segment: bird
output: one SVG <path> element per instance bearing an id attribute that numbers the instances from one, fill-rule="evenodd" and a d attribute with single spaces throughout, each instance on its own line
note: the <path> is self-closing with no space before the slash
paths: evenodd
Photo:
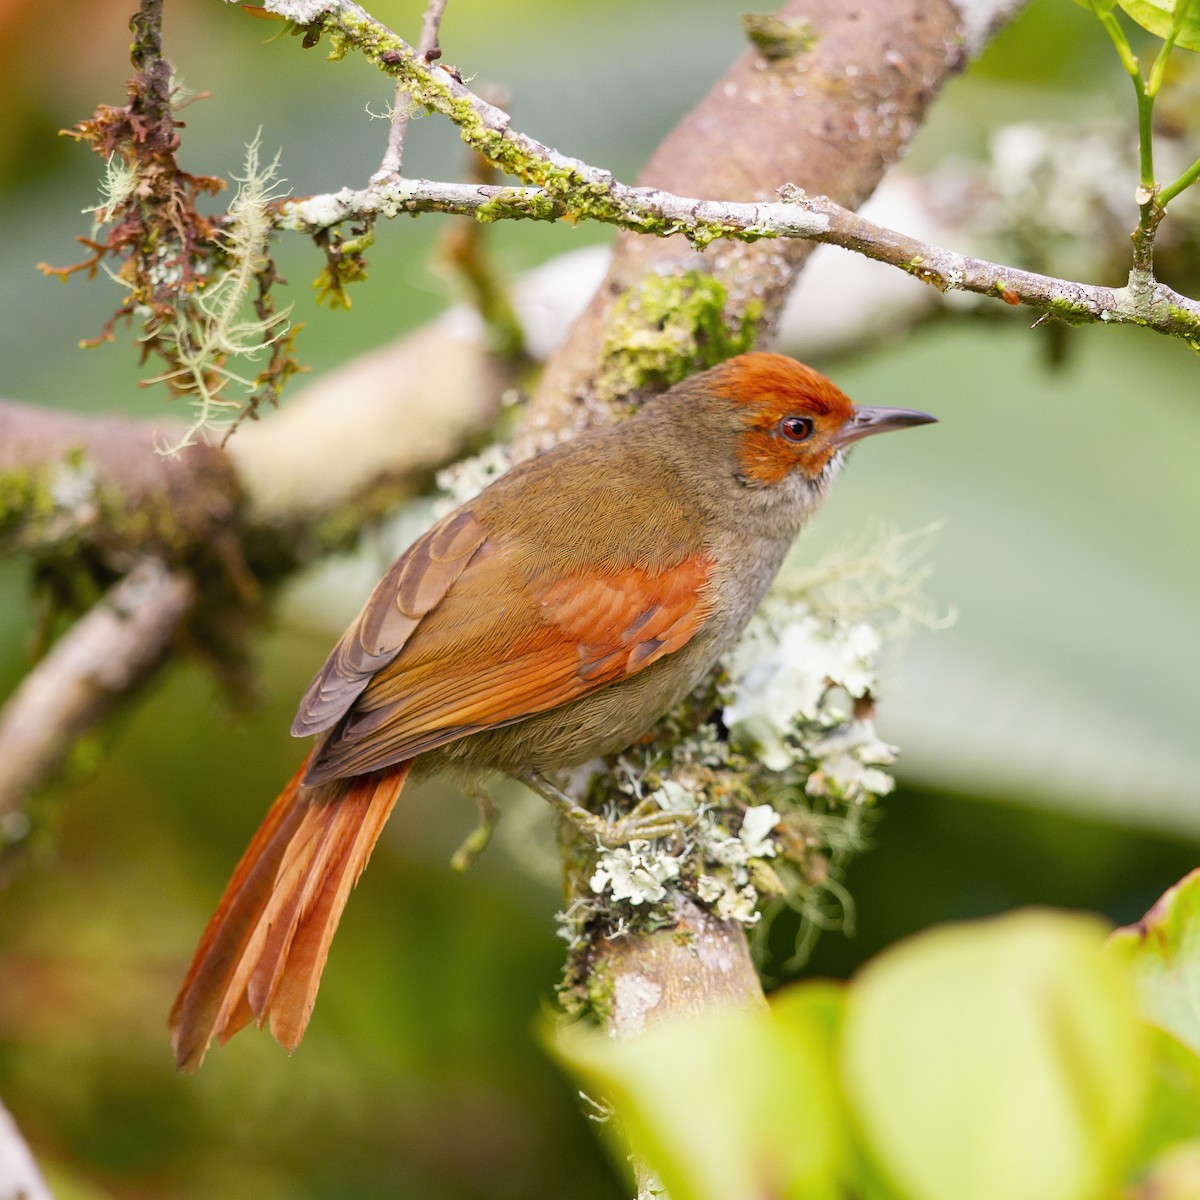
<path id="1" fill-rule="evenodd" d="M 412 778 L 448 771 L 466 784 L 496 770 L 523 781 L 610 846 L 653 831 L 643 813 L 608 826 L 559 789 L 556 774 L 630 745 L 705 680 L 736 641 L 769 587 L 796 535 L 822 502 L 853 444 L 866 436 L 936 421 L 923 411 L 856 405 L 823 374 L 789 357 L 760 350 L 731 358 L 646 401 L 631 417 L 520 462 L 419 537 L 389 568 L 304 694 L 291 733 L 317 740 L 250 843 L 205 929 L 169 1018 L 177 1067 L 195 1071 L 214 1037 L 222 1044 L 253 1019 L 291 1053 L 308 1026 L 330 943 L 349 896 L 404 786 Z"/>

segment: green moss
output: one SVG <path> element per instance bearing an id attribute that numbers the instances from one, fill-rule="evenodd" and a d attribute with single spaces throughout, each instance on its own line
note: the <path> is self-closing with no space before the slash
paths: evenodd
<path id="1" fill-rule="evenodd" d="M 27 521 L 45 519 L 54 511 L 54 505 L 44 484 L 44 468 L 30 468 L 12 470 L 0 473 L 0 545 L 7 545 L 17 530 Z"/>
<path id="2" fill-rule="evenodd" d="M 587 1009 L 598 1021 L 605 1023 L 614 1009 L 613 983 L 610 970 L 604 960 L 597 960 L 592 963 L 586 977 L 586 1001 Z"/>
<path id="3" fill-rule="evenodd" d="M 1045 310 L 1049 315 L 1059 320 L 1075 325 L 1094 321 L 1094 315 L 1087 304 L 1070 300 L 1065 297 L 1054 297 L 1048 303 Z"/>
<path id="4" fill-rule="evenodd" d="M 187 528 L 167 499 L 131 503 L 123 492 L 102 482 L 93 464 L 76 448 L 57 461 L 0 472 L 0 550 L 31 556 L 38 574 L 67 581 L 62 594 L 90 600 L 123 571 L 132 557 L 149 554 L 170 563 L 181 562 L 196 545 L 197 532 Z M 80 572 L 92 581 L 85 585 Z"/>
<path id="5" fill-rule="evenodd" d="M 554 221 L 564 214 L 564 206 L 550 196 L 532 195 L 514 188 L 504 190 L 482 205 L 474 214 L 476 220 L 484 224 L 505 219 L 524 219 Z"/>
<path id="6" fill-rule="evenodd" d="M 695 373 L 752 348 L 761 305 L 754 303 L 741 315 L 728 313 L 728 292 L 718 280 L 697 270 L 668 276 L 651 275 L 617 301 L 610 319 L 598 389 L 603 399 L 608 400 L 644 389 L 662 390 Z"/>
<path id="7" fill-rule="evenodd" d="M 330 46 L 327 57 L 329 61 L 340 61 L 345 55 L 347 51 L 353 44 L 352 38 L 343 30 L 332 28 L 329 31 Z"/>
<path id="8" fill-rule="evenodd" d="M 315 238 L 326 254 L 326 264 L 313 283 L 318 304 L 327 304 L 332 309 L 348 310 L 352 305 L 352 300 L 346 289 L 351 284 L 365 281 L 368 276 L 365 252 L 375 241 L 373 216 L 357 236 L 344 238 L 335 230 L 325 230 Z"/>
<path id="9" fill-rule="evenodd" d="M 72 548 L 85 528 L 96 524 L 100 514 L 100 497 L 91 468 L 76 450 L 59 461 L 0 472 L 0 547 L 9 550 L 52 550 L 64 547 Z M 137 510 L 126 507 L 115 516 L 123 523 L 136 518 Z"/>
<path id="10" fill-rule="evenodd" d="M 802 20 L 791 20 L 774 15 L 766 15 L 745 13 L 742 17 L 743 26 L 748 38 L 762 56 L 771 61 L 788 59 L 808 51 L 816 44 L 817 36 L 811 24 Z"/>

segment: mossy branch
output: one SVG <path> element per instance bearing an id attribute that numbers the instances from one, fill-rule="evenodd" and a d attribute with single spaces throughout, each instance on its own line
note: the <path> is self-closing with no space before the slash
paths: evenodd
<path id="1" fill-rule="evenodd" d="M 748 242 L 769 238 L 799 239 L 838 246 L 896 267 L 941 291 L 963 291 L 1029 307 L 1070 324 L 1133 324 L 1183 339 L 1200 350 L 1200 303 L 1153 279 L 1147 286 L 1106 287 L 1050 276 L 975 257 L 931 244 L 873 222 L 823 196 L 810 196 L 791 186 L 781 189 L 781 200 L 772 204 L 697 200 L 653 188 L 622 187 L 621 195 L 633 202 L 627 213 L 618 208 L 596 219 L 646 233 L 647 214 L 656 214 L 658 235 L 682 234 L 701 246 L 716 237 Z M 551 220 L 575 212 L 567 202 L 541 187 L 505 187 L 412 180 L 391 180 L 371 187 L 283 202 L 276 210 L 277 227 L 307 233 L 368 216 L 440 212 L 474 216 L 477 220 L 520 219 Z"/>

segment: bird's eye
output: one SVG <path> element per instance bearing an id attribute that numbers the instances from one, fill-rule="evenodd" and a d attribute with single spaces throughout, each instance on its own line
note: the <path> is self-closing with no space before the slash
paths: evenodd
<path id="1" fill-rule="evenodd" d="M 802 442 L 806 440 L 812 435 L 814 428 L 814 422 L 808 418 L 797 416 L 786 416 L 780 422 L 778 428 L 784 438 L 793 442 Z"/>

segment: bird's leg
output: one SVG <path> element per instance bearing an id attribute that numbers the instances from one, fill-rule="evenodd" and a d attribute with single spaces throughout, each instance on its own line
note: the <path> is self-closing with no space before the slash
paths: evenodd
<path id="1" fill-rule="evenodd" d="M 664 810 L 651 798 L 645 798 L 628 814 L 614 821 L 609 821 L 583 807 L 541 773 L 529 772 L 521 777 L 521 782 L 550 803 L 562 816 L 585 835 L 594 837 L 605 847 L 618 847 L 639 839 L 652 840 L 680 835 L 694 820 L 693 814 Z"/>
<path id="2" fill-rule="evenodd" d="M 479 810 L 479 823 L 463 841 L 453 855 L 450 862 L 451 868 L 460 873 L 469 869 L 486 849 L 500 817 L 500 811 L 482 784 L 477 784 L 465 790 L 466 794 L 476 802 Z"/>

